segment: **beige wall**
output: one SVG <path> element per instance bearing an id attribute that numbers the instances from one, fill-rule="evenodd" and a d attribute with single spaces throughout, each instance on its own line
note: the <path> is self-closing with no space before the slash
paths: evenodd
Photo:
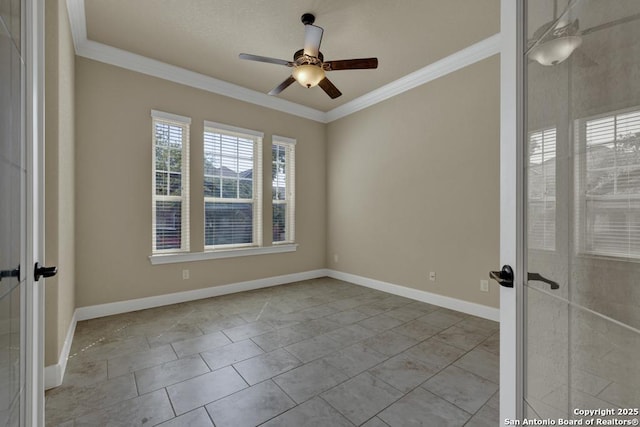
<path id="1" fill-rule="evenodd" d="M 64 0 L 47 0 L 46 5 L 46 19 L 45 144 L 45 259 L 46 265 L 58 265 L 59 272 L 57 276 L 46 280 L 46 301 L 45 360 L 46 366 L 57 363 L 75 308 L 75 195 L 74 72 L 75 56 L 66 6 Z"/>
<path id="2" fill-rule="evenodd" d="M 77 202 L 77 286 L 76 303 L 79 307 L 158 295 L 324 268 L 326 249 L 326 168 L 325 125 L 315 122 L 86 59 L 76 58 Z M 296 239 L 299 246 L 297 252 L 152 266 L 148 258 L 151 253 L 151 206 L 152 150 L 150 113 L 154 109 L 191 117 L 191 251 L 203 251 L 203 187 L 201 178 L 203 170 L 203 120 L 209 120 L 264 132 L 265 199 L 263 204 L 265 228 L 264 235 L 265 244 L 271 240 L 270 163 L 270 143 L 272 134 L 296 138 Z M 182 269 L 190 269 L 190 279 L 182 280 Z"/>
<path id="3" fill-rule="evenodd" d="M 489 270 L 498 268 L 499 256 L 499 56 L 494 56 L 359 112 L 328 124 L 328 219 L 327 266 L 333 269 L 494 307 L 498 306 L 498 288 L 491 282 L 489 293 L 480 292 L 480 279 L 487 279 Z M 428 281 L 429 271 L 437 272 L 437 282 Z"/>

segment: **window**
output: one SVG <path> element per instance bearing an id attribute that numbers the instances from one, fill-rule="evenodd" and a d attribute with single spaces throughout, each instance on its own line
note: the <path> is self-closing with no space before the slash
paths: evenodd
<path id="1" fill-rule="evenodd" d="M 204 169 L 205 249 L 235 248 L 262 245 L 262 184 L 261 157 L 262 133 L 211 122 L 205 122 L 204 139 Z"/>
<path id="2" fill-rule="evenodd" d="M 196 226 L 197 233 L 204 232 L 204 251 L 190 249 L 189 170 L 190 118 L 153 110 L 151 114 L 153 147 L 152 200 L 152 253 L 149 257 L 151 264 L 162 264 L 290 252 L 296 251 L 298 246 L 294 243 L 294 207 L 295 139 L 274 136 L 273 167 L 274 245 L 263 246 L 263 178 L 262 147 L 263 133 L 212 122 L 204 121 L 203 143 L 203 164 L 203 190 L 204 213 L 203 230 Z"/>
<path id="3" fill-rule="evenodd" d="M 578 203 L 579 224 L 583 227 L 581 247 L 582 252 L 600 255 L 634 258 L 640 258 L 640 110 L 617 113 L 579 121 L 580 148 L 585 155 L 578 156 L 580 199 Z"/>
<path id="4" fill-rule="evenodd" d="M 153 165 L 152 228 L 153 239 L 152 248 L 154 253 L 185 251 L 189 251 L 189 134 L 190 118 L 152 110 L 152 132 L 154 159 Z"/>
<path id="5" fill-rule="evenodd" d="M 555 250 L 556 244 L 556 128 L 543 129 L 529 134 L 528 203 L 528 247 L 532 249 Z"/>
<path id="6" fill-rule="evenodd" d="M 273 243 L 292 243 L 295 239 L 295 147 L 296 141 L 292 139 L 273 135 L 272 149 L 272 205 L 273 212 L 272 229 Z"/>

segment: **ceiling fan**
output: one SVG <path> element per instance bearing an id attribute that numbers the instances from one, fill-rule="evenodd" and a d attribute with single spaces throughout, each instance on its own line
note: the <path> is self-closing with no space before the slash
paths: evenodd
<path id="1" fill-rule="evenodd" d="M 528 43 L 527 53 L 529 58 L 544 66 L 554 66 L 564 61 L 582 45 L 583 37 L 591 33 L 640 19 L 640 14 L 632 15 L 586 29 L 580 30 L 579 18 L 569 19 L 569 11 L 576 3 L 568 5 L 559 18 L 558 16 L 558 1 L 554 0 L 553 19 L 539 27 L 535 32 L 532 39 Z M 598 65 L 595 61 L 579 50 L 576 53 L 578 59 L 583 66 L 589 66 Z"/>
<path id="2" fill-rule="evenodd" d="M 305 87 L 310 88 L 318 85 L 333 99 L 343 95 L 327 77 L 324 72 L 342 70 L 365 69 L 375 69 L 378 65 L 378 58 L 349 59 L 345 60 L 324 61 L 324 55 L 319 51 L 324 29 L 314 25 L 315 19 L 314 14 L 306 13 L 300 18 L 305 27 L 304 48 L 295 52 L 292 61 L 241 53 L 239 59 L 249 60 L 287 66 L 293 68 L 292 73 L 287 79 L 270 91 L 268 95 L 278 95 L 295 81 Z"/>
<path id="3" fill-rule="evenodd" d="M 558 22 L 554 11 L 554 19 L 538 28 L 535 32 L 528 51 L 529 58 L 536 61 L 541 65 L 550 66 L 556 65 L 567 59 L 582 43 L 582 39 L 579 33 L 579 20 Z"/>

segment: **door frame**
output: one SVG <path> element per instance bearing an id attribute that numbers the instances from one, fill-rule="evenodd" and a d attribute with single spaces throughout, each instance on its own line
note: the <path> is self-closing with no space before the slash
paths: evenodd
<path id="1" fill-rule="evenodd" d="M 24 62 L 23 80 L 24 120 L 24 157 L 26 173 L 26 179 L 21 192 L 24 198 L 22 205 L 25 209 L 26 233 L 23 242 L 26 253 L 22 270 L 25 276 L 23 324 L 25 328 L 25 349 L 23 422 L 25 426 L 44 426 L 44 283 L 34 281 L 33 269 L 36 262 L 44 260 L 44 87 L 44 14 L 44 0 L 22 0 L 22 47 Z"/>
<path id="2" fill-rule="evenodd" d="M 506 420 L 522 420 L 524 411 L 524 334 L 525 330 L 524 313 L 525 245 L 524 220 L 524 146 L 523 142 L 524 116 L 524 35 L 525 11 L 524 0 L 501 0 L 501 14 L 500 119 L 500 265 L 511 265 L 514 272 L 514 288 L 500 287 L 500 425 L 506 424 Z"/>

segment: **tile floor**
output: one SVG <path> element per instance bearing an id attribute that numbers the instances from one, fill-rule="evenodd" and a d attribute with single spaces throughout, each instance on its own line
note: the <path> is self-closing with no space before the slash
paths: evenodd
<path id="1" fill-rule="evenodd" d="M 46 393 L 46 426 L 132 426 L 136 425 L 189 426 L 319 426 L 493 426 L 498 425 L 498 323 L 328 278 L 323 278 L 86 321 L 78 323 L 63 385 Z"/>

